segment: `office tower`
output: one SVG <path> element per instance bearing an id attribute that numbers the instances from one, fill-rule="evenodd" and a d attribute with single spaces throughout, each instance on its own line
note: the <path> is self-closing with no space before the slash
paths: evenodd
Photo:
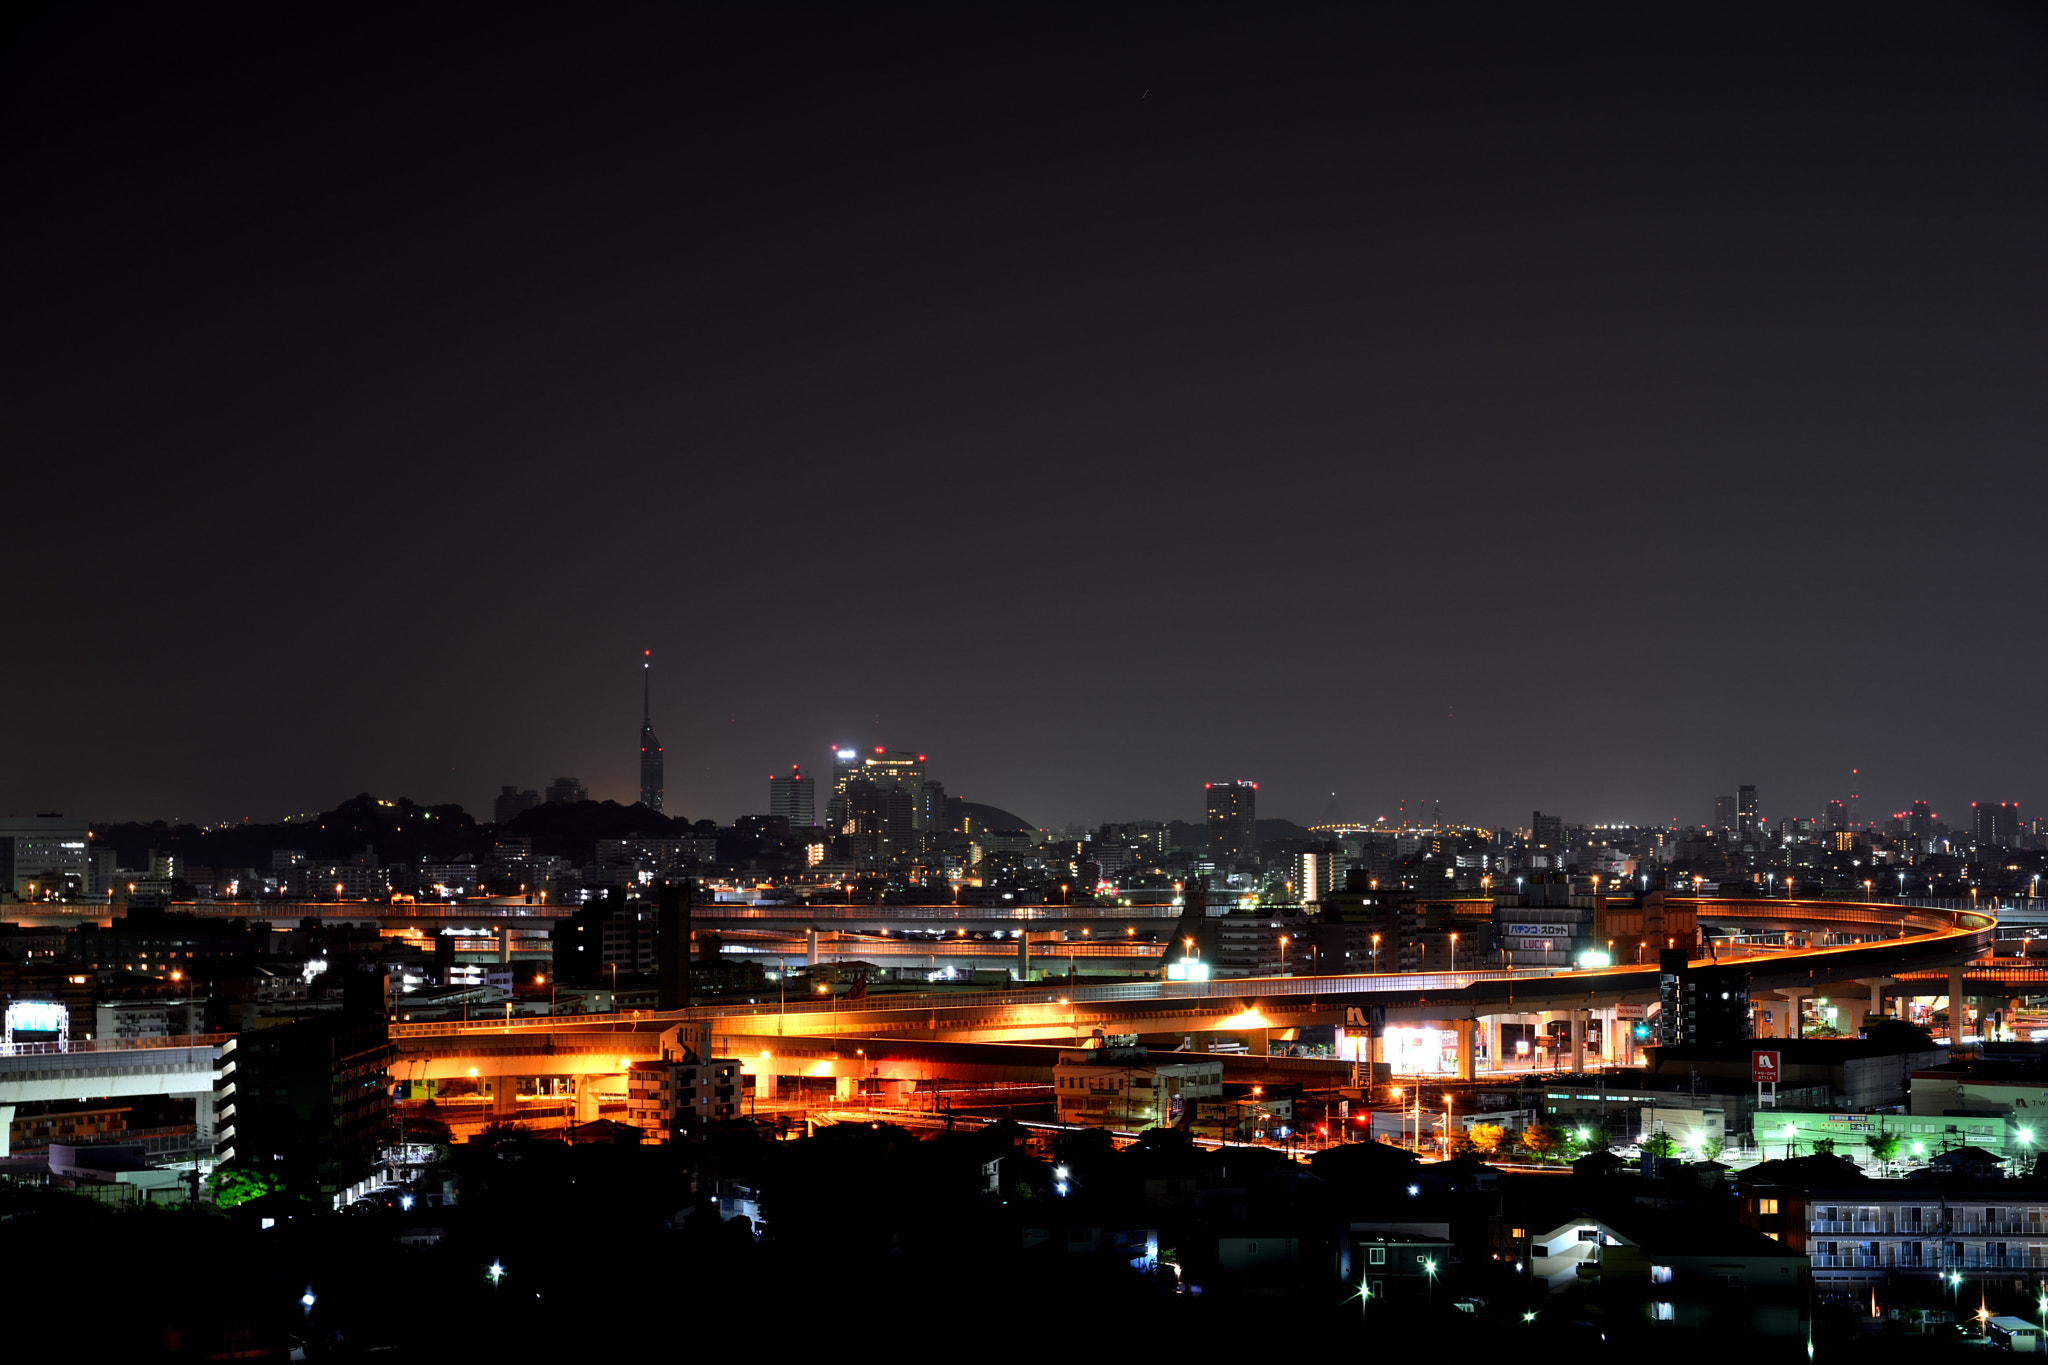
<path id="1" fill-rule="evenodd" d="M 589 800 L 587 789 L 577 777 L 559 777 L 545 789 L 545 800 L 546 804 L 575 804 Z"/>
<path id="2" fill-rule="evenodd" d="M 787 819 L 792 832 L 815 825 L 815 779 L 801 774 L 800 765 L 792 765 L 791 773 L 785 777 L 771 775 L 769 782 L 769 815 Z"/>
<path id="3" fill-rule="evenodd" d="M 832 786 L 828 800 L 826 824 L 832 833 L 850 833 L 848 826 L 850 815 L 848 804 L 847 786 L 860 771 L 860 757 L 855 747 L 834 745 L 833 750 Z"/>
<path id="4" fill-rule="evenodd" d="M 859 835 L 878 858 L 890 859 L 920 850 L 929 815 L 924 770 L 926 755 L 877 747 L 865 755 L 848 746 L 834 749 L 834 785 L 827 812 L 827 826 L 835 833 Z"/>
<path id="5" fill-rule="evenodd" d="M 2007 848 L 2017 846 L 2020 827 L 2019 802 L 1972 802 L 1972 828 L 1973 842 L 1977 848 Z"/>
<path id="6" fill-rule="evenodd" d="M 663 750 L 651 723 L 651 651 L 643 651 L 643 718 L 639 739 L 639 764 L 640 778 L 639 803 L 658 813 L 663 812 L 665 803 Z"/>
<path id="7" fill-rule="evenodd" d="M 1918 837 L 1928 837 L 1933 835 L 1934 817 L 1927 801 L 1913 801 L 1908 816 L 1908 833 Z"/>
<path id="8" fill-rule="evenodd" d="M 921 835 L 925 827 L 924 800 L 924 764 L 927 756 L 903 751 L 888 751 L 878 747 L 862 759 L 862 774 L 887 793 L 886 802 L 893 809 L 900 793 L 903 810 L 902 819 L 908 821 L 903 837 L 914 844 L 912 836 Z"/>
<path id="9" fill-rule="evenodd" d="M 921 785 L 920 806 L 921 828 L 927 848 L 945 834 L 952 832 L 947 813 L 947 796 L 943 784 L 927 778 Z"/>
<path id="10" fill-rule="evenodd" d="M 1717 796 L 1715 800 L 1715 808 L 1711 829 L 1723 832 L 1733 832 L 1738 828 L 1737 799 L 1732 796 Z"/>
<path id="11" fill-rule="evenodd" d="M 1544 855 L 1554 860 L 1562 859 L 1565 844 L 1561 817 L 1544 815 L 1540 810 L 1532 811 L 1530 849 L 1533 855 Z M 1538 865 L 1547 866 L 1556 864 L 1552 862 Z"/>
<path id="12" fill-rule="evenodd" d="M 1256 827 L 1256 783 L 1242 780 L 1205 784 L 1210 856 L 1216 860 L 1232 862 L 1254 860 L 1258 854 Z"/>
<path id="13" fill-rule="evenodd" d="M 1761 828 L 1758 809 L 1757 790 L 1754 785 L 1742 785 L 1738 789 L 1736 808 L 1738 832 L 1743 839 L 1748 840 L 1756 838 Z"/>
<path id="14" fill-rule="evenodd" d="M 504 785 L 494 802 L 494 822 L 501 825 L 510 823 L 522 812 L 539 804 L 540 798 L 538 793 L 530 789 L 522 790 L 513 785 Z"/>
<path id="15" fill-rule="evenodd" d="M 1848 828 L 1848 820 L 1846 810 L 1842 801 L 1835 799 L 1829 801 L 1824 817 L 1823 829 L 1829 831 L 1843 830 Z"/>

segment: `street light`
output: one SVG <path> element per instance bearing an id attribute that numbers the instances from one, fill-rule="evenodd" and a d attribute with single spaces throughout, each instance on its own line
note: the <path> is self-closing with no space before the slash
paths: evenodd
<path id="1" fill-rule="evenodd" d="M 1287 975 L 1286 962 L 1286 951 L 1290 936 L 1284 934 L 1279 936 L 1278 940 L 1280 951 L 1281 973 L 1283 977 Z"/>

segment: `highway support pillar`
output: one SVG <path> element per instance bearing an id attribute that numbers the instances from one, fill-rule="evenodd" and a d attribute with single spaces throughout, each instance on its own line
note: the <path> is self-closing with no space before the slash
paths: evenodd
<path id="1" fill-rule="evenodd" d="M 1575 1074 L 1584 1072 L 1585 1036 L 1584 1013 L 1576 1008 L 1568 1012 L 1572 1049 L 1572 1069 Z"/>
<path id="2" fill-rule="evenodd" d="M 1864 1021 L 1866 1025 L 1885 1016 L 1885 988 L 1896 983 L 1891 977 L 1877 977 L 1864 980 L 1858 984 L 1865 984 L 1869 989 L 1869 1001 Z"/>
<path id="3" fill-rule="evenodd" d="M 818 929 L 813 925 L 806 930 L 806 965 L 815 968 L 818 964 Z"/>
<path id="4" fill-rule="evenodd" d="M 1795 993 L 1791 1002 L 1792 1006 L 1789 1019 L 1791 1031 L 1789 1036 L 1794 1039 L 1802 1038 L 1804 1033 L 1805 1015 L 1814 997 L 1813 990 L 1809 988 Z"/>
<path id="5" fill-rule="evenodd" d="M 498 938 L 499 960 L 500 964 L 508 964 L 512 961 L 511 950 L 511 927 L 507 925 L 500 925 L 498 932 Z"/>
<path id="6" fill-rule="evenodd" d="M 1948 1009 L 1950 1024 L 1949 1034 L 1951 1047 L 1958 1047 L 1967 1029 L 1967 1009 L 1964 994 L 1964 970 L 1961 966 L 1950 969 L 1948 980 Z"/>
<path id="7" fill-rule="evenodd" d="M 1487 1031 L 1488 1045 L 1488 1054 L 1492 1069 L 1497 1072 L 1505 1070 L 1506 1060 L 1503 1050 L 1502 1018 L 1499 1014 L 1485 1017 L 1483 1023 Z"/>
<path id="8" fill-rule="evenodd" d="M 1454 1021 L 1457 1039 L 1457 1075 L 1460 1080 L 1470 1081 L 1475 1079 L 1475 1031 L 1478 1025 L 1476 1019 L 1461 1019 Z"/>
<path id="9" fill-rule="evenodd" d="M 1017 953 L 1016 974 L 1019 983 L 1029 982 L 1030 976 L 1029 934 L 1027 930 L 1019 930 L 1017 934 Z"/>
<path id="10" fill-rule="evenodd" d="M 0 1105 L 0 1159 L 10 1155 L 10 1136 L 11 1124 L 16 1105 Z"/>
<path id="11" fill-rule="evenodd" d="M 173 1096 L 172 1098 L 192 1100 L 194 1107 L 194 1147 L 196 1153 L 203 1156 L 212 1152 L 216 1141 L 216 1121 L 213 1092 L 209 1090 Z"/>

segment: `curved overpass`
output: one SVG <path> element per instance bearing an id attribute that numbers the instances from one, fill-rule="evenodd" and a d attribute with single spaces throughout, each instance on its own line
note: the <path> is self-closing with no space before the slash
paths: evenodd
<path id="1" fill-rule="evenodd" d="M 1589 1010 L 1658 999 L 1659 971 L 1650 965 L 1566 971 L 1521 969 L 1255 978 L 1201 982 L 1160 981 L 1066 988 L 1057 985 L 965 994 L 888 995 L 869 1000 L 707 1005 L 684 1011 L 589 1018 L 397 1025 L 392 1032 L 402 1052 L 415 1039 L 502 1035 L 569 1035 L 591 1029 L 655 1032 L 680 1019 L 712 1020 L 718 1034 L 808 1036 L 860 1034 L 968 1042 L 1042 1042 L 1082 1037 L 1093 1031 L 1166 1035 L 1344 1023 L 1353 1008 L 1371 1007 L 1388 1020 L 1467 1020 L 1499 1014 Z M 1746 947 L 1717 960 L 1746 968 L 1757 991 L 1788 991 L 1892 978 L 1902 973 L 1947 974 L 1989 951 L 1996 925 L 1992 914 L 1878 903 L 1759 900 L 1701 902 L 1701 917 L 1711 924 L 1794 936 L 1785 947 Z"/>

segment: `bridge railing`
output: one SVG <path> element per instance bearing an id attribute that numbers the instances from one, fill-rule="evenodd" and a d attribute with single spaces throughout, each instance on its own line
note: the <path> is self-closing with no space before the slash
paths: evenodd
<path id="1" fill-rule="evenodd" d="M 232 1039 L 233 1034 L 205 1034 L 144 1038 L 101 1040 L 97 1039 L 9 1043 L 0 1043 L 0 1056 L 36 1056 L 78 1053 L 107 1053 L 172 1048 L 220 1047 Z"/>

